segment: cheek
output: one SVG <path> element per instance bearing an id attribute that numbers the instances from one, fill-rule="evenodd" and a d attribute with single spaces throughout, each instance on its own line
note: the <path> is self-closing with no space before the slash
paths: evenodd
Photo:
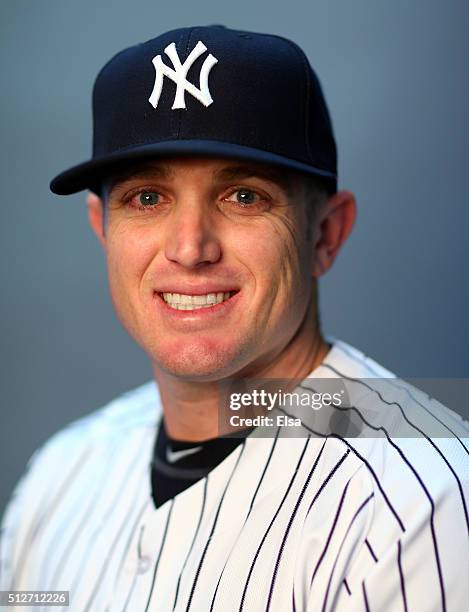
<path id="1" fill-rule="evenodd" d="M 284 220 L 275 220 L 256 228 L 255 232 L 245 232 L 238 240 L 238 254 L 251 275 L 254 289 L 251 305 L 256 318 L 257 325 L 261 328 L 278 329 L 279 325 L 289 330 L 295 322 L 303 317 L 311 292 L 311 282 L 304 241 L 293 223 L 287 225 Z"/>
<path id="2" fill-rule="evenodd" d="M 304 246 L 291 224 L 287 225 L 285 221 L 274 220 L 248 237 L 242 242 L 243 248 L 243 256 L 257 283 L 262 283 L 263 290 L 274 296 L 287 291 L 298 291 L 298 286 L 303 283 L 306 272 Z"/>
<path id="3" fill-rule="evenodd" d="M 153 258 L 156 251 L 154 238 L 149 231 L 128 231 L 123 226 L 109 233 L 107 244 L 107 261 L 110 285 L 113 296 L 124 294 L 128 300 L 132 295 L 132 288 L 138 289 L 140 281 Z"/>

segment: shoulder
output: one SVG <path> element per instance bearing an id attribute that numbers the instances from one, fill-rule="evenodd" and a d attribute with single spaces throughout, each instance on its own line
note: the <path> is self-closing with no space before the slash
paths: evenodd
<path id="1" fill-rule="evenodd" d="M 324 409 L 310 416 L 311 429 L 320 429 L 319 433 L 333 437 L 362 463 L 372 482 L 374 493 L 374 524 L 378 540 L 383 548 L 411 528 L 430 529 L 432 538 L 439 528 L 440 536 L 449 543 L 456 533 L 469 533 L 468 497 L 469 493 L 469 425 L 461 416 L 421 390 L 401 379 L 346 343 L 335 341 L 332 349 L 316 373 L 320 380 L 312 379 L 305 384 L 339 385 L 344 392 L 340 404 Z"/>
<path id="2" fill-rule="evenodd" d="M 453 485 L 462 492 L 462 483 L 468 484 L 469 424 L 458 414 L 410 383 L 399 378 L 356 349 L 345 343 L 338 341 L 323 363 L 320 374 L 332 382 L 341 384 L 345 392 L 343 403 L 330 411 L 328 424 L 335 428 L 332 432 L 346 444 L 350 445 L 375 472 L 377 478 L 392 472 L 395 484 L 402 490 L 407 482 L 421 485 L 406 493 L 411 496 L 428 481 L 437 489 L 445 489 Z M 401 469 L 400 478 L 395 478 Z"/>
<path id="3" fill-rule="evenodd" d="M 85 448 L 102 449 L 114 443 L 119 439 L 128 437 L 129 433 L 150 427 L 154 427 L 160 412 L 160 403 L 157 388 L 154 382 L 149 382 L 126 392 L 103 406 L 87 414 L 72 421 L 50 436 L 42 446 L 38 448 L 30 459 L 29 463 L 36 463 L 44 460 L 48 457 L 56 457 L 62 454 L 70 455 L 71 451 L 75 452 Z"/>
<path id="4" fill-rule="evenodd" d="M 322 424 L 324 434 L 331 436 L 361 462 L 363 467 L 357 472 L 355 480 L 362 480 L 366 476 L 373 495 L 373 501 L 348 563 L 343 566 L 346 585 L 341 595 L 344 606 L 351 605 L 355 596 L 362 601 L 365 591 L 371 608 L 386 609 L 383 601 L 402 601 L 402 588 L 408 603 L 418 606 L 425 600 L 429 607 L 437 602 L 456 610 L 469 595 L 468 589 L 460 582 L 460 567 L 469 564 L 469 511 L 469 424 L 458 414 L 413 385 L 399 378 L 356 349 L 337 340 L 318 372 L 319 377 L 340 385 L 346 390 L 344 402 L 315 419 L 316 425 Z"/>
<path id="5" fill-rule="evenodd" d="M 101 407 L 83 416 L 72 421 L 51 436 L 38 451 L 64 448 L 71 444 L 82 444 L 103 445 L 119 437 L 124 436 L 133 430 L 154 426 L 161 411 L 158 391 L 155 382 L 151 381 L 128 391 Z"/>
<path id="6" fill-rule="evenodd" d="M 342 341 L 334 340 L 333 347 L 319 368 L 314 372 L 313 380 L 309 382 L 339 385 L 344 392 L 344 399 L 341 405 L 334 407 L 335 411 L 343 414 L 356 425 L 356 437 L 425 439 L 437 439 L 442 440 L 451 439 L 451 443 L 467 452 L 467 446 L 464 440 L 469 437 L 469 423 L 460 415 L 409 382 L 400 378 L 357 349 Z M 330 415 L 334 417 L 334 411 L 330 411 Z"/>
<path id="7" fill-rule="evenodd" d="M 31 479 L 31 475 L 39 470 L 43 473 L 50 475 L 50 471 L 59 470 L 63 471 L 69 463 L 75 461 L 80 454 L 93 453 L 97 455 L 105 455 L 107 449 L 117 444 L 127 444 L 133 434 L 149 429 L 154 431 L 161 409 L 158 391 L 155 383 L 151 381 L 125 393 L 103 406 L 71 422 L 50 436 L 33 454 L 29 460 L 23 478 Z"/>
<path id="8" fill-rule="evenodd" d="M 102 407 L 71 422 L 55 433 L 32 454 L 10 498 L 2 519 L 0 568 L 3 560 L 3 575 L 9 575 L 5 563 L 14 564 L 18 562 L 20 551 L 28 549 L 31 533 L 40 533 L 39 526 L 47 523 L 46 517 L 58 512 L 66 513 L 66 508 L 73 508 L 83 503 L 91 489 L 108 487 L 110 492 L 114 486 L 113 479 L 124 473 L 134 465 L 139 469 L 144 469 L 144 463 L 150 461 L 155 429 L 161 410 L 158 391 L 154 382 L 150 382 L 124 394 Z"/>

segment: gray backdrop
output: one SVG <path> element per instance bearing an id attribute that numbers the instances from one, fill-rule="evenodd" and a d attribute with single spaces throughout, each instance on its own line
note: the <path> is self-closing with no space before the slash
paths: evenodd
<path id="1" fill-rule="evenodd" d="M 83 194 L 61 199 L 48 191 L 48 180 L 57 172 L 88 157 L 90 149 L 90 92 L 97 70 L 118 50 L 172 28 L 184 25 L 222 23 L 228 26 L 277 33 L 292 38 L 303 47 L 319 73 L 330 106 L 340 152 L 340 186 L 353 189 L 359 200 L 359 216 L 355 230 L 333 269 L 321 283 L 322 321 L 327 332 L 354 344 L 402 376 L 439 377 L 469 376 L 467 312 L 468 300 L 467 266 L 469 214 L 467 123 L 468 96 L 469 6 L 466 0 L 393 0 L 315 0 L 274 3 L 270 0 L 170 2 L 131 1 L 3 0 L 0 7 L 2 96 L 1 101 L 1 277 L 2 375 L 0 512 L 32 451 L 61 426 L 101 405 L 119 393 L 149 379 L 152 373 L 144 355 L 122 331 L 111 308 L 102 253 L 87 225 Z"/>

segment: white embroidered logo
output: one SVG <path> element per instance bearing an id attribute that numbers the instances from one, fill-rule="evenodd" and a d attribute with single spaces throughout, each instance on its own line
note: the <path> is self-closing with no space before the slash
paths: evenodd
<path id="1" fill-rule="evenodd" d="M 210 53 L 205 59 L 200 72 L 200 88 L 195 87 L 192 83 L 187 80 L 187 73 L 192 65 L 207 49 L 205 45 L 199 40 L 198 42 L 182 65 L 174 42 L 168 45 L 164 51 L 171 61 L 173 65 L 174 69 L 164 64 L 160 55 L 155 56 L 152 61 L 156 72 L 154 87 L 149 100 L 150 104 L 156 109 L 162 91 L 164 76 L 169 77 L 176 85 L 176 94 L 173 102 L 172 109 L 185 109 L 185 90 L 207 107 L 213 102 L 208 85 L 208 79 L 211 68 L 219 61 Z"/>

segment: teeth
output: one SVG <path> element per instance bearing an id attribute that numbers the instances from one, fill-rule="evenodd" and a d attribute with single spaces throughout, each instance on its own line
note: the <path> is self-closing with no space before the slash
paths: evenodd
<path id="1" fill-rule="evenodd" d="M 196 305 L 205 305 L 206 303 L 206 297 L 202 295 L 203 296 L 193 296 L 192 301 L 193 304 Z"/>
<path id="2" fill-rule="evenodd" d="M 191 310 L 203 308 L 207 308 L 220 303 L 230 298 L 230 292 L 219 292 L 217 293 L 211 293 L 204 295 L 192 295 L 172 293 L 163 293 L 162 296 L 165 302 L 172 308 L 180 310 Z"/>

